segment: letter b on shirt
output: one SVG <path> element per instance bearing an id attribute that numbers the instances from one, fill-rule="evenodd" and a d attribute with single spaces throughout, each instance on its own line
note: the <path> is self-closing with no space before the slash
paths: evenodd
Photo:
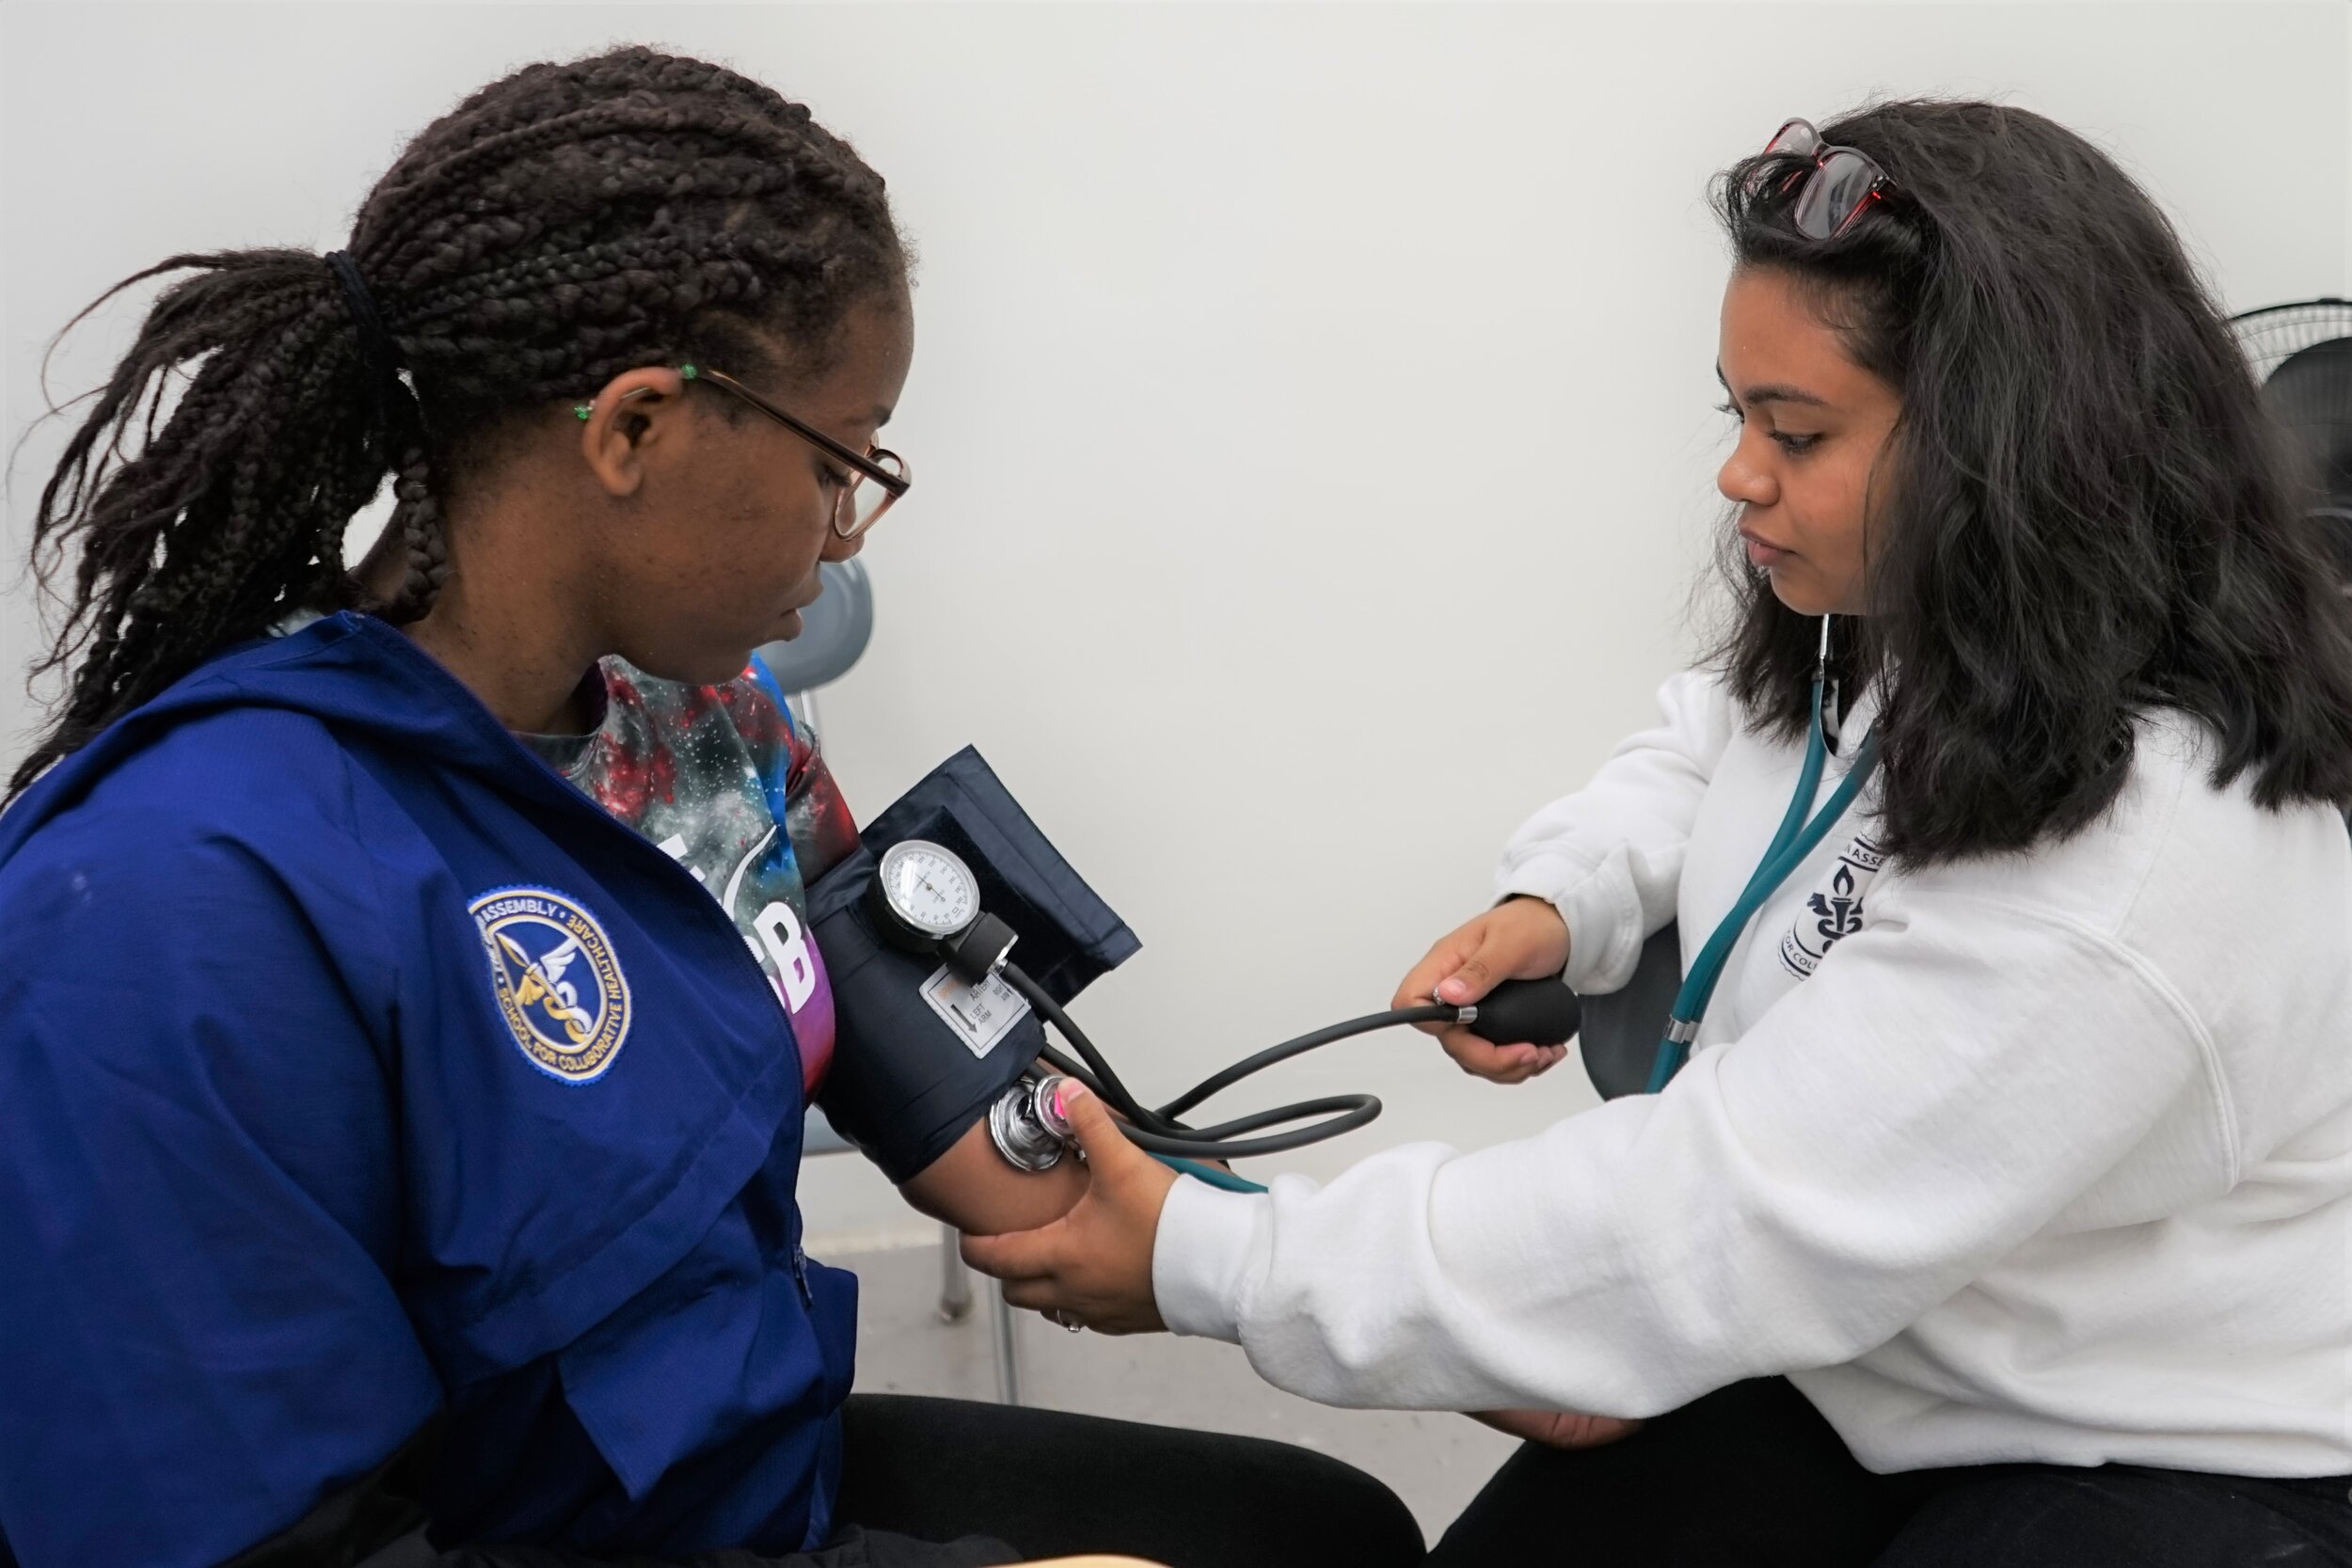
<path id="1" fill-rule="evenodd" d="M 804 932 L 790 906 L 781 900 L 769 903 L 752 919 L 758 947 L 772 965 L 777 982 L 789 1011 L 797 1014 L 812 996 L 818 984 L 815 965 Z"/>

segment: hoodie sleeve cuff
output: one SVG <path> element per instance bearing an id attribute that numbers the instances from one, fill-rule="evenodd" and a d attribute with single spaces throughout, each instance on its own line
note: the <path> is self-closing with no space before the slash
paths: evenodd
<path id="1" fill-rule="evenodd" d="M 1570 932 L 1570 956 L 1563 980 L 1580 993 L 1603 994 L 1621 989 L 1630 978 L 1648 932 L 1638 893 L 1629 873 L 1614 858 L 1595 868 L 1550 858 L 1516 867 L 1497 877 L 1496 898 L 1522 895 L 1544 899 L 1558 911 Z"/>
<path id="2" fill-rule="evenodd" d="M 1240 1342 L 1241 1295 L 1251 1275 L 1261 1270 L 1270 1244 L 1271 1200 L 1266 1195 L 1222 1192 L 1187 1176 L 1171 1187 L 1160 1214 L 1152 1259 L 1154 1299 L 1161 1318 L 1174 1333 Z"/>

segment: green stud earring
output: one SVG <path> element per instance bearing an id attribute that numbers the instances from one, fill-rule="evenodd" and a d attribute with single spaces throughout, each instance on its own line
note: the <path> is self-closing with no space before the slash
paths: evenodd
<path id="1" fill-rule="evenodd" d="M 690 381 L 697 378 L 697 369 L 692 363 L 681 366 L 680 372 L 682 379 Z"/>

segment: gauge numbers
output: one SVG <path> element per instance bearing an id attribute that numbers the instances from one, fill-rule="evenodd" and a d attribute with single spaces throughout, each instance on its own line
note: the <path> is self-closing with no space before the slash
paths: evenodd
<path id="1" fill-rule="evenodd" d="M 972 872 L 957 855 L 941 846 L 923 840 L 906 840 L 893 846 L 882 856 L 878 879 L 888 911 L 910 929 L 929 938 L 946 938 L 967 927 L 980 913 L 979 888 Z"/>

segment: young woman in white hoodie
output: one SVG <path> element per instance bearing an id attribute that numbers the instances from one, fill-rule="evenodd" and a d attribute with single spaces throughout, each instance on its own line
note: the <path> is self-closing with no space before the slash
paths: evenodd
<path id="1" fill-rule="evenodd" d="M 1719 369 L 1740 433 L 1719 482 L 1733 509 L 1735 623 L 1709 667 L 1666 684 L 1661 723 L 1627 740 L 1586 788 L 1537 813 L 1504 851 L 1493 907 L 1437 944 L 1399 997 L 1467 1002 L 1502 978 L 1559 974 L 1587 993 L 1624 986 L 1646 938 L 1677 921 L 1687 982 L 1656 1093 L 1614 1100 L 1527 1140 L 1468 1153 L 1423 1144 L 1372 1157 L 1326 1186 L 1284 1177 L 1263 1196 L 1219 1192 L 1143 1160 L 1082 1100 L 1094 1186 L 1055 1227 L 967 1244 L 1016 1301 L 1107 1332 L 1167 1327 L 1238 1341 L 1269 1381 L 1334 1404 L 1487 1410 L 1533 1441 L 1501 1470 L 1432 1558 L 1444 1563 L 2160 1564 L 2352 1561 L 2352 634 L 2230 335 L 2162 214 L 2108 158 L 2047 119 L 1987 103 L 1887 103 L 1825 127 L 1792 122 L 1718 186 L 1736 262 L 1723 305 Z M 1442 1043 L 1467 1070 L 1516 1082 L 1558 1061 L 1559 1048 L 1492 1047 L 1456 1029 Z"/>

